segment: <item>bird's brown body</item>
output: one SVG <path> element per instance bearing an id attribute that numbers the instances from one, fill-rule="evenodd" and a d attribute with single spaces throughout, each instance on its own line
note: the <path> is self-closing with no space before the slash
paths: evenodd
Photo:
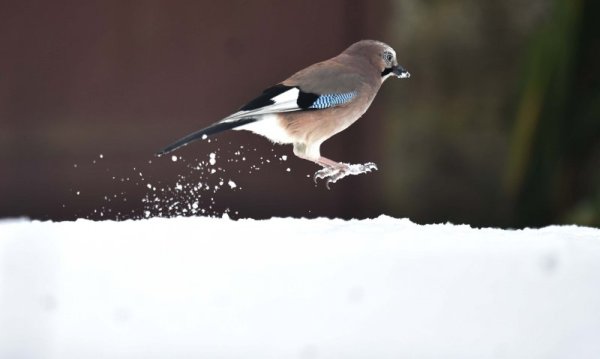
<path id="1" fill-rule="evenodd" d="M 198 138 L 228 129 L 247 130 L 263 136 L 274 142 L 294 144 L 294 155 L 320 164 L 323 168 L 315 174 L 315 178 L 327 178 L 328 185 L 347 175 L 366 172 L 376 168 L 375 164 L 355 165 L 348 165 L 325 158 L 320 153 L 320 145 L 329 138 L 345 129 L 360 118 L 367 110 L 374 99 L 383 82 L 390 76 L 404 78 L 410 75 L 398 65 L 394 50 L 382 42 L 371 40 L 363 40 L 352 45 L 340 54 L 328 60 L 317 63 L 299 71 L 279 84 L 266 90 L 263 94 L 250 102 L 239 111 L 208 127 L 185 137 L 165 149 L 160 153 L 167 153 Z"/>

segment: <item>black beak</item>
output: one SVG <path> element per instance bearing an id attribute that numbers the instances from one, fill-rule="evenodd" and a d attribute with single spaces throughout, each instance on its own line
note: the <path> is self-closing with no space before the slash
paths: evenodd
<path id="1" fill-rule="evenodd" d="M 408 78 L 410 77 L 410 73 L 403 68 L 402 66 L 398 65 L 392 67 L 392 71 L 395 76 L 399 78 Z"/>

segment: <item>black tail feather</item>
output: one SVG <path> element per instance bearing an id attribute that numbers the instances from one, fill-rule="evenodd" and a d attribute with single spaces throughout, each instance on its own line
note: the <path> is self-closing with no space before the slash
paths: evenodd
<path id="1" fill-rule="evenodd" d="M 180 139 L 161 150 L 156 154 L 159 156 L 166 154 L 188 144 L 205 136 L 209 136 L 231 129 L 242 126 L 249 123 L 256 122 L 257 120 L 253 118 L 244 118 L 239 120 L 228 122 L 218 122 L 210 126 L 200 130 L 192 133 Z"/>

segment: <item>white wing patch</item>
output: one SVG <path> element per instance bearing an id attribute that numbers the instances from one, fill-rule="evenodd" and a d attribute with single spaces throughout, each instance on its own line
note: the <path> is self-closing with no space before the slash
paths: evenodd
<path id="1" fill-rule="evenodd" d="M 221 122 L 231 122 L 243 118 L 283 112 L 287 112 L 300 110 L 297 104 L 298 97 L 300 92 L 298 88 L 294 87 L 272 98 L 273 104 L 252 110 L 246 111 L 240 111 L 233 114 L 222 120 Z"/>
<path id="2" fill-rule="evenodd" d="M 278 104 L 282 104 L 290 102 L 296 102 L 298 98 L 300 92 L 298 88 L 294 87 L 293 87 L 288 90 L 272 98 L 273 101 L 275 101 L 275 104 L 266 107 L 277 106 Z"/>

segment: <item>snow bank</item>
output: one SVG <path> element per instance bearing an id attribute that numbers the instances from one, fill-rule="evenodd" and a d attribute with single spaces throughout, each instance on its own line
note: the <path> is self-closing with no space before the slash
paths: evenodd
<path id="1" fill-rule="evenodd" d="M 600 229 L 573 227 L 550 227 L 537 230 L 510 231 L 450 225 L 418 225 L 405 220 L 382 217 L 372 220 L 350 221 L 334 220 L 274 219 L 266 221 L 195 218 L 157 219 L 120 222 L 97 222 L 85 221 L 54 223 L 17 220 L 0 222 L 0 358 L 502 358 L 600 358 Z"/>

